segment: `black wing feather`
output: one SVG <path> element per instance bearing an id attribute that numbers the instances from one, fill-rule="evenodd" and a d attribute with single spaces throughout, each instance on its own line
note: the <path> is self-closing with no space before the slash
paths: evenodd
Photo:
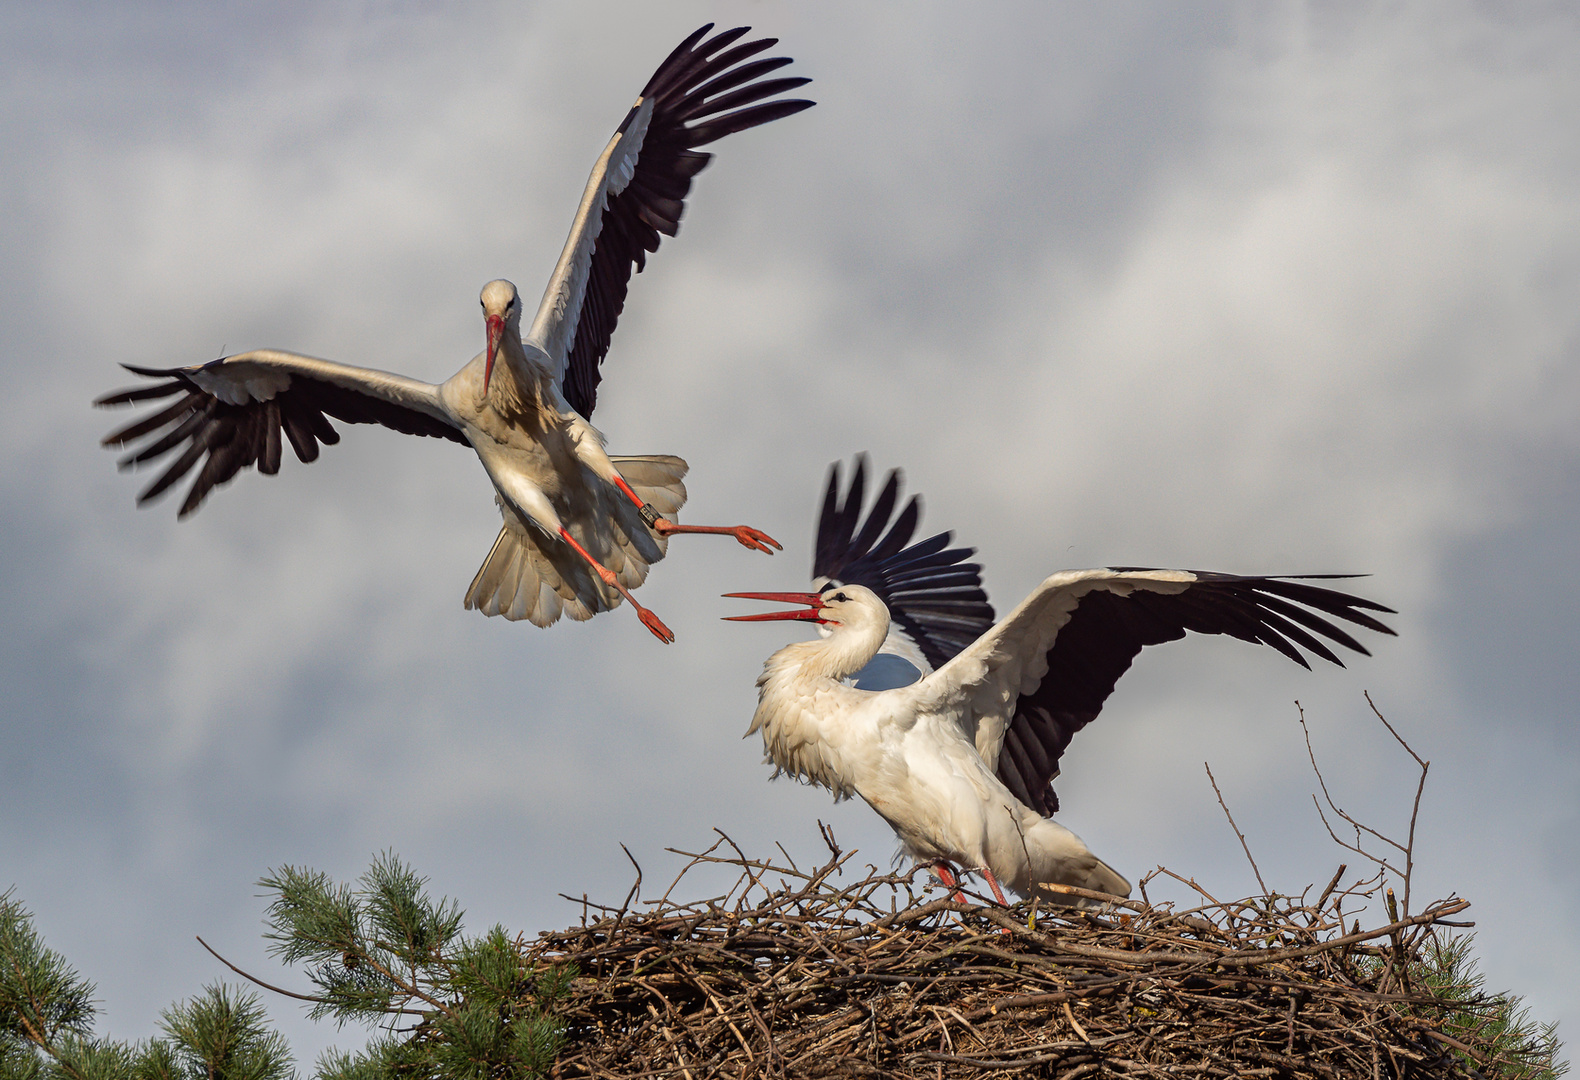
<path id="1" fill-rule="evenodd" d="M 758 82 L 721 95 L 716 99 L 695 107 L 685 119 L 692 120 L 748 105 L 810 83 L 811 79 L 807 77 L 787 77 Z"/>
<path id="2" fill-rule="evenodd" d="M 198 508 L 209 492 L 233 478 L 240 470 L 256 464 L 262 474 L 277 474 L 281 461 L 281 429 L 304 464 L 317 459 L 320 443 L 333 445 L 341 439 L 330 418 L 344 422 L 379 424 L 403 433 L 443 438 L 470 446 L 462 431 L 430 415 L 293 371 L 287 388 L 268 400 L 230 406 L 200 388 L 183 369 L 148 369 L 124 365 L 135 373 L 169 381 L 112 393 L 95 400 L 97 406 L 112 406 L 183 394 L 177 402 L 105 436 L 101 445 L 121 448 L 164 429 L 158 437 L 124 456 L 119 463 L 124 469 L 155 460 L 180 447 L 181 451 L 137 498 L 140 505 L 156 499 L 203 461 L 177 513 L 182 518 Z"/>
<path id="3" fill-rule="evenodd" d="M 828 568 L 841 563 L 853 537 L 864 496 L 866 456 L 857 455 L 848 492 L 844 500 L 840 499 L 838 462 L 831 468 L 821 509 L 819 525 L 815 542 L 812 574 L 814 578 L 830 577 Z"/>
<path id="4" fill-rule="evenodd" d="M 712 28 L 711 22 L 688 37 L 658 67 L 641 94 L 655 102 L 631 183 L 607 200 L 591 259 L 587 283 L 561 388 L 569 405 L 584 417 L 592 416 L 601 379 L 600 366 L 623 306 L 631 274 L 645 269 L 646 253 L 657 251 L 661 235 L 676 236 L 693 177 L 707 165 L 712 156 L 694 149 L 728 135 L 796 113 L 813 105 L 812 101 L 796 99 L 750 104 L 809 82 L 801 77 L 752 81 L 791 62 L 788 57 L 743 62 L 778 43 L 771 37 L 731 46 L 750 30 L 740 26 L 703 40 Z"/>
<path id="5" fill-rule="evenodd" d="M 792 59 L 787 57 L 774 57 L 740 64 L 697 89 L 693 95 L 696 102 L 680 119 L 688 120 L 722 111 L 808 83 L 811 78 L 794 76 L 794 85 L 784 85 L 788 80 L 772 80 L 758 84 L 759 88 L 773 87 L 773 89 L 761 89 L 755 96 L 744 100 L 728 100 L 723 97 L 713 97 L 792 63 Z"/>
<path id="6" fill-rule="evenodd" d="M 180 420 L 203 403 L 189 394 L 172 405 L 120 430 L 106 440 L 106 445 L 110 444 L 109 438 L 117 445 L 134 440 L 150 432 L 163 428 Z"/>
<path id="7" fill-rule="evenodd" d="M 920 498 L 914 495 L 890 522 L 899 499 L 901 475 L 892 470 L 862 525 L 861 512 L 865 489 L 866 457 L 858 454 L 846 495 L 840 499 L 840 464 L 833 464 L 820 516 L 813 570 L 814 578 L 865 586 L 878 595 L 888 608 L 892 619 L 911 636 L 935 670 L 993 626 L 995 615 L 980 584 L 980 565 L 966 561 L 975 549 L 949 547 L 953 535 L 946 532 L 909 545 L 920 518 Z"/>
<path id="8" fill-rule="evenodd" d="M 777 43 L 777 39 L 762 39 L 714 57 L 710 68 L 710 56 L 731 45 L 749 31 L 749 27 L 738 27 L 721 32 L 698 47 L 698 42 L 714 27 L 709 22 L 687 37 L 655 71 L 642 91 L 642 97 L 652 97 L 660 101 L 671 100 L 676 93 L 682 92 L 686 83 L 708 78 L 721 62 L 726 64 L 742 55 L 752 55 Z"/>
<path id="9" fill-rule="evenodd" d="M 729 114 L 690 129 L 692 147 L 705 145 L 731 134 L 780 119 L 799 112 L 814 103 L 807 101 L 792 100 L 764 103 Z"/>
<path id="10" fill-rule="evenodd" d="M 1035 690 L 1019 697 L 998 763 L 998 776 L 1015 797 L 1045 816 L 1055 813 L 1060 805 L 1050 783 L 1058 773 L 1058 761 L 1074 735 L 1098 715 L 1115 685 L 1143 647 L 1183 638 L 1187 632 L 1223 634 L 1271 646 L 1296 662 L 1310 667 L 1300 648 L 1342 667 L 1341 659 L 1314 634 L 1364 655 L 1368 651 L 1324 615 L 1390 635 L 1395 632 L 1364 611 L 1391 612 L 1386 606 L 1340 591 L 1303 583 L 1311 578 L 1242 576 L 1196 572 L 1197 581 L 1176 595 L 1136 588 L 1125 595 L 1099 586 L 1083 596 L 1047 654 L 1048 670 Z M 1118 571 L 1140 571 L 1146 568 L 1118 567 Z"/>

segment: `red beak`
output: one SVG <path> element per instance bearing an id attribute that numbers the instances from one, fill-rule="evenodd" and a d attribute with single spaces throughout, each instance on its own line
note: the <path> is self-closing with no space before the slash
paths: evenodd
<path id="1" fill-rule="evenodd" d="M 807 610 L 780 611 L 749 615 L 725 617 L 726 621 L 757 621 L 802 620 L 825 622 L 819 615 L 823 605 L 819 594 L 803 593 L 762 593 L 743 592 L 722 595 L 730 597 L 806 605 Z"/>
<path id="2" fill-rule="evenodd" d="M 485 320 L 487 331 L 487 356 L 485 370 L 484 388 L 485 396 L 488 392 L 491 376 L 503 331 L 504 326 L 503 317 L 496 315 L 488 315 Z"/>

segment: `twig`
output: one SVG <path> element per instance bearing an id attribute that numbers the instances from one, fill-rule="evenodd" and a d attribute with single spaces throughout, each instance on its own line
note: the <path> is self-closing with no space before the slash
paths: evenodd
<path id="1" fill-rule="evenodd" d="M 1209 779 L 1262 887 L 1262 896 L 1221 902 L 1196 881 L 1159 866 L 1142 881 L 1170 878 L 1193 890 L 1188 907 L 1126 899 L 1055 884 L 1046 891 L 1089 905 L 1025 907 L 958 902 L 919 886 L 913 869 L 883 873 L 840 848 L 825 824 L 818 830 L 829 856 L 817 865 L 796 866 L 781 847 L 773 859 L 751 859 L 722 832 L 704 852 L 681 853 L 687 863 L 661 898 L 606 908 L 582 927 L 526 943 L 522 964 L 573 965 L 578 973 L 563 1009 L 568 1043 L 554 1070 L 560 1077 L 662 1076 L 780 1078 L 844 1075 L 973 1080 L 1034 1069 L 1047 1076 L 1357 1076 L 1398 1072 L 1431 1080 L 1477 1076 L 1475 1062 L 1507 1061 L 1494 1048 L 1496 1000 L 1458 988 L 1453 999 L 1417 976 L 1421 945 L 1436 926 L 1454 925 L 1469 901 L 1451 896 L 1414 913 L 1395 902 L 1385 925 L 1368 928 L 1344 906 L 1385 900 L 1395 867 L 1363 851 L 1378 873 L 1347 885 L 1342 865 L 1313 899 L 1310 885 L 1297 896 L 1270 893 L 1209 767 Z M 725 894 L 682 900 L 685 875 L 704 865 L 734 873 Z M 1413 872 L 1413 831 L 1402 846 L 1346 815 L 1329 799 L 1327 805 L 1356 831 L 1356 849 L 1380 840 L 1404 852 L 1405 876 Z"/>
<path id="2" fill-rule="evenodd" d="M 1410 892 L 1413 869 L 1413 846 L 1420 805 L 1430 765 L 1429 761 L 1423 760 L 1389 723 L 1371 699 L 1368 691 L 1363 691 L 1366 701 L 1378 719 L 1395 739 L 1416 762 L 1420 767 L 1420 774 L 1410 817 L 1407 841 L 1405 847 L 1406 869 L 1403 879 L 1403 912 L 1408 913 L 1410 906 Z"/>
<path id="3" fill-rule="evenodd" d="M 288 990 L 266 982 L 254 976 L 230 962 L 210 946 L 199 936 L 195 936 L 200 945 L 224 965 L 237 974 L 258 986 L 280 995 L 317 1004 L 331 1004 L 330 1000 L 320 996 L 306 995 Z M 396 1007 L 384 1010 L 392 1014 L 425 1015 L 422 1011 Z"/>
<path id="4" fill-rule="evenodd" d="M 1259 886 L 1264 896 L 1269 894 L 1255 860 L 1250 851 L 1244 835 L 1239 829 L 1226 805 L 1209 765 L 1204 761 L 1204 766 L 1220 806 L 1223 810 L 1232 828 L 1239 840 L 1250 864 Z"/>

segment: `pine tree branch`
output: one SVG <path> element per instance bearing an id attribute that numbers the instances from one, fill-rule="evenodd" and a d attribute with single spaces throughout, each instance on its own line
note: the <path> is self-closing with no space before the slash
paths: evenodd
<path id="1" fill-rule="evenodd" d="M 256 977 L 230 962 L 205 942 L 201 937 L 197 935 L 196 940 L 212 955 L 232 971 L 251 982 L 276 994 L 321 1005 L 335 1005 L 331 999 L 319 996 L 306 995 L 275 986 Z M 422 1016 L 426 1014 L 421 1010 L 392 1007 L 382 1011 Z"/>

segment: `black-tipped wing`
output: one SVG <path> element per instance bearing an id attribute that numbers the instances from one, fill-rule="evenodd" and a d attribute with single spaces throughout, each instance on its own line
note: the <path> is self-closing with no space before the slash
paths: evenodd
<path id="1" fill-rule="evenodd" d="M 994 612 L 980 584 L 980 565 L 966 561 L 975 549 L 948 547 L 953 535 L 947 531 L 915 544 L 909 544 L 920 518 L 920 496 L 913 496 L 895 517 L 901 482 L 900 470 L 892 470 L 862 524 L 866 455 L 857 455 L 848 491 L 840 498 L 840 463 L 832 465 L 816 538 L 813 578 L 866 586 L 879 596 L 889 609 L 892 620 L 912 639 L 933 669 L 941 666 L 994 625 Z"/>
<path id="2" fill-rule="evenodd" d="M 158 497 L 195 467 L 199 468 L 177 515 L 184 516 L 196 509 L 213 488 L 227 482 L 242 469 L 256 464 L 261 473 L 276 474 L 281 463 L 282 433 L 303 463 L 317 459 L 320 444 L 336 444 L 340 438 L 329 417 L 345 422 L 379 424 L 404 433 L 444 438 L 471 445 L 443 407 L 436 386 L 394 375 L 271 350 L 260 350 L 195 366 L 170 369 L 127 368 L 135 373 L 163 381 L 105 395 L 94 402 L 99 406 L 113 406 L 174 397 L 175 401 L 106 436 L 101 444 L 115 448 L 148 439 L 119 462 L 126 469 L 177 453 L 158 478 L 138 496 L 140 505 Z"/>
<path id="3" fill-rule="evenodd" d="M 1058 774 L 1059 760 L 1074 734 L 1096 717 L 1119 679 L 1143 647 L 1182 638 L 1186 633 L 1223 634 L 1270 646 L 1307 668 L 1306 652 L 1343 666 L 1330 644 L 1368 654 L 1334 619 L 1390 635 L 1393 631 L 1366 612 L 1392 612 L 1389 608 L 1343 592 L 1307 583 L 1312 578 L 1250 577 L 1200 572 L 1114 568 L 1063 572 L 1049 578 L 1009 616 L 932 677 L 935 691 L 953 698 L 985 761 L 1018 799 L 1046 816 L 1059 808 L 1050 783 Z"/>
<path id="4" fill-rule="evenodd" d="M 675 236 L 693 178 L 712 157 L 695 149 L 730 134 L 776 120 L 810 107 L 814 102 L 798 99 L 764 100 L 810 82 L 804 77 L 763 77 L 793 62 L 787 57 L 750 59 L 778 43 L 773 37 L 735 44 L 750 28 L 738 27 L 702 40 L 713 27 L 709 23 L 684 40 L 657 69 L 594 167 L 569 237 L 527 338 L 561 366 L 561 390 L 568 404 L 586 418 L 594 411 L 602 361 L 623 306 L 631 273 L 645 268 L 646 254 L 658 250 L 661 235 Z"/>

